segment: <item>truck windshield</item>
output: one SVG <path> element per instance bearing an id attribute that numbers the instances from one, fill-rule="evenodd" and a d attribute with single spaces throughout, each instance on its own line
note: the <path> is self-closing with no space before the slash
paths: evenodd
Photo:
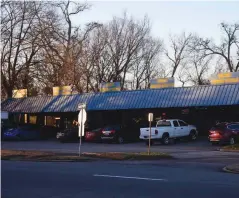
<path id="1" fill-rule="evenodd" d="M 170 127 L 171 126 L 171 122 L 169 121 L 165 121 L 161 120 L 157 122 L 156 127 Z"/>

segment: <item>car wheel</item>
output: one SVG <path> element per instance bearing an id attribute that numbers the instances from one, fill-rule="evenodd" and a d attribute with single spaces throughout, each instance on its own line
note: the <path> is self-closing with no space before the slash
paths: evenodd
<path id="1" fill-rule="evenodd" d="M 192 141 L 194 141 L 198 138 L 197 137 L 196 131 L 192 130 L 189 135 L 189 139 Z"/>
<path id="2" fill-rule="evenodd" d="M 23 136 L 19 134 L 20 135 L 17 135 L 19 141 L 24 141 L 25 140 Z"/>
<path id="3" fill-rule="evenodd" d="M 162 144 L 167 145 L 169 144 L 169 135 L 167 134 L 163 134 L 162 140 Z"/>
<path id="4" fill-rule="evenodd" d="M 145 142 L 148 147 L 149 145 L 149 140 L 148 140 Z M 150 143 L 151 146 L 155 143 L 151 140 Z"/>
<path id="5" fill-rule="evenodd" d="M 120 144 L 124 143 L 124 141 L 123 137 L 118 137 L 117 142 Z"/>
<path id="6" fill-rule="evenodd" d="M 233 137 L 231 137 L 229 141 L 230 145 L 234 145 L 235 143 L 235 138 Z"/>

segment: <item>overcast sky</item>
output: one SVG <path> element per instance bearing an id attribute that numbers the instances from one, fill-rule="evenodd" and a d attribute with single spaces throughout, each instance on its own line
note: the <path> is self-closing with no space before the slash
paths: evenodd
<path id="1" fill-rule="evenodd" d="M 220 39 L 220 30 L 219 26 L 220 22 L 227 22 L 232 23 L 239 22 L 239 1 L 210 1 L 201 1 L 196 2 L 184 1 L 181 2 L 177 1 L 173 2 L 173 1 L 138 1 L 88 1 L 92 6 L 91 10 L 84 12 L 78 17 L 74 19 L 74 23 L 83 23 L 93 21 L 97 21 L 102 23 L 111 20 L 113 16 L 122 16 L 123 11 L 127 11 L 128 14 L 133 16 L 136 18 L 142 18 L 146 14 L 148 15 L 152 23 L 152 34 L 163 39 L 167 39 L 169 34 L 181 33 L 182 31 L 191 32 L 195 32 L 202 36 L 213 38 L 218 42 Z"/>

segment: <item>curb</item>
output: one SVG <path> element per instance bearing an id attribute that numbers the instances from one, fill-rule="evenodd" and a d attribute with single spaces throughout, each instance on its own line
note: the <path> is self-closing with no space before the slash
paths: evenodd
<path id="1" fill-rule="evenodd" d="M 97 159 L 90 158 L 80 159 L 46 159 L 48 158 L 44 159 L 45 158 L 40 159 L 34 158 L 36 159 L 32 158 L 33 159 L 29 158 L 10 158 L 4 157 L 0 159 L 2 160 L 0 161 L 21 161 L 36 162 L 87 162 L 96 161 Z"/>
<path id="2" fill-rule="evenodd" d="M 239 174 L 239 171 L 235 171 L 231 170 L 226 167 L 225 166 L 222 170 L 225 172 L 229 173 L 238 174 Z"/>
<path id="3" fill-rule="evenodd" d="M 239 150 L 234 149 L 236 150 L 230 149 L 219 149 L 219 151 L 224 152 L 238 152 L 239 154 Z"/>
<path id="4" fill-rule="evenodd" d="M 139 159 L 135 158 L 123 159 L 103 158 L 93 157 L 88 158 L 90 159 L 78 159 L 80 160 L 74 159 L 76 160 L 72 159 L 67 160 L 61 159 L 33 159 L 15 158 L 2 158 L 1 161 L 20 161 L 37 162 L 84 162 L 101 161 L 113 161 L 130 162 L 130 161 L 132 162 L 136 161 L 141 162 L 157 161 L 166 160 L 174 160 L 177 158 L 171 157 L 166 157 L 155 159 Z"/>
<path id="5" fill-rule="evenodd" d="M 81 160 L 43 160 L 45 159 L 40 160 L 32 159 L 3 159 L 0 161 L 21 161 L 36 162 L 89 162 L 94 161 L 93 159 Z"/>

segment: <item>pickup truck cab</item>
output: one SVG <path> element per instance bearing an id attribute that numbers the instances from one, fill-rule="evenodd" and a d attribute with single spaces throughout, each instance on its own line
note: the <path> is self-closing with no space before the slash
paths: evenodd
<path id="1" fill-rule="evenodd" d="M 169 144 L 169 140 L 172 139 L 176 139 L 185 137 L 189 137 L 190 140 L 196 140 L 198 135 L 198 132 L 195 126 L 191 125 L 189 125 L 185 122 L 181 120 L 175 119 L 168 119 L 166 120 L 159 120 L 156 125 L 156 127 L 151 127 L 151 143 L 152 145 L 154 141 L 160 141 L 165 145 Z M 149 142 L 150 129 L 148 128 L 140 128 L 140 136 L 139 138 L 146 141 L 146 144 L 150 143 Z"/>

